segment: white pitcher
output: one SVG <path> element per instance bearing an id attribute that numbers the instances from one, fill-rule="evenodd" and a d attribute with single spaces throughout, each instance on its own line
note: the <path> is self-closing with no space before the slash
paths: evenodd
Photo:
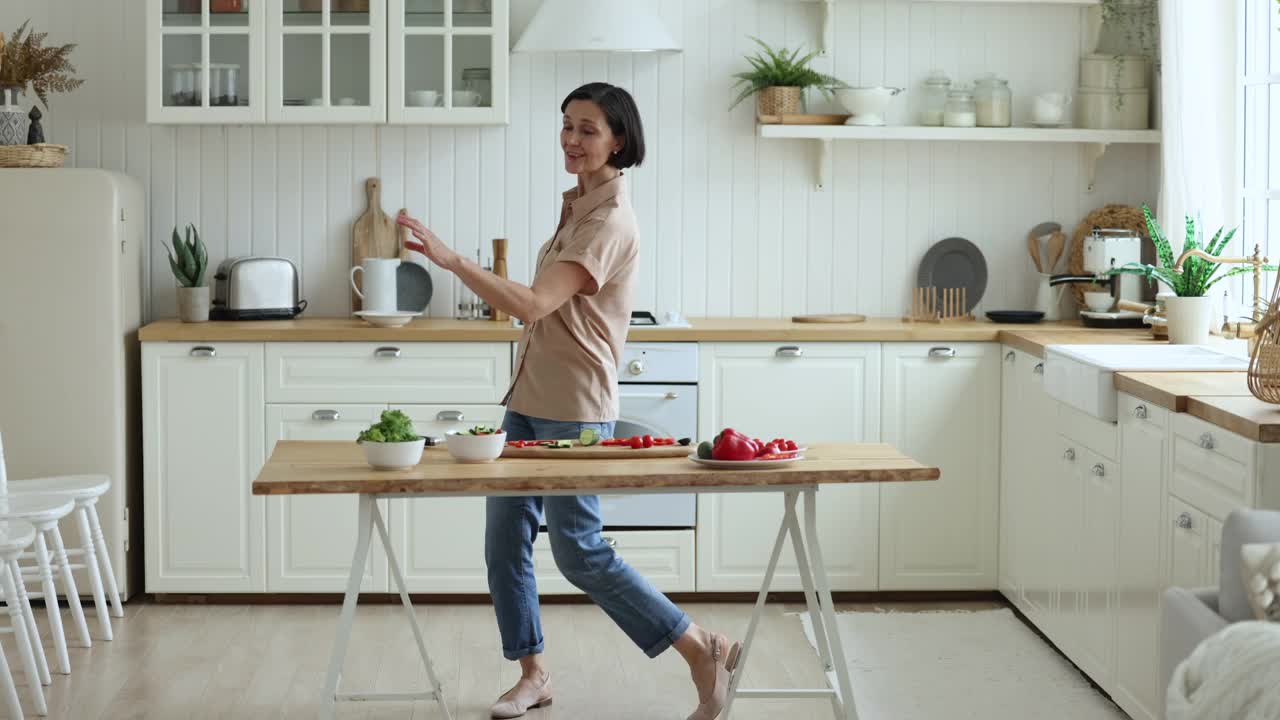
<path id="1" fill-rule="evenodd" d="M 363 258 L 362 265 L 353 267 L 350 272 L 350 280 L 353 290 L 362 301 L 362 309 L 367 312 L 388 313 L 397 311 L 396 276 L 401 260 L 382 258 Z M 362 272 L 362 289 L 356 285 L 356 272 Z"/>

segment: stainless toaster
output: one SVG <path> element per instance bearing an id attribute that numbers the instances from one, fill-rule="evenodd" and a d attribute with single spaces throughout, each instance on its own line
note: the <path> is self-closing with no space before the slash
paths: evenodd
<path id="1" fill-rule="evenodd" d="M 271 257 L 242 256 L 229 258 L 220 263 L 214 276 L 214 293 L 211 301 L 210 320 L 290 319 L 300 314 L 306 307 L 306 301 L 300 298 L 300 283 L 297 269 L 293 262 L 285 258 Z"/>

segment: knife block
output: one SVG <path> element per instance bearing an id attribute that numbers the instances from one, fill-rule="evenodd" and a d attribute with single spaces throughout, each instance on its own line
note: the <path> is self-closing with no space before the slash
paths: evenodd
<path id="1" fill-rule="evenodd" d="M 493 267 L 492 272 L 499 277 L 507 280 L 507 252 L 508 240 L 504 238 L 493 239 Z M 510 318 L 508 314 L 494 307 L 491 313 L 491 319 L 496 322 L 508 322 Z"/>

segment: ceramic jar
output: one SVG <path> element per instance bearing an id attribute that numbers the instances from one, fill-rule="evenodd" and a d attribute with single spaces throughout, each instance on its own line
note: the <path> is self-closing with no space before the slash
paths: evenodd
<path id="1" fill-rule="evenodd" d="M 23 145 L 27 144 L 30 121 L 27 111 L 19 105 L 18 100 L 21 94 L 21 89 L 14 87 L 0 89 L 0 145 Z"/>

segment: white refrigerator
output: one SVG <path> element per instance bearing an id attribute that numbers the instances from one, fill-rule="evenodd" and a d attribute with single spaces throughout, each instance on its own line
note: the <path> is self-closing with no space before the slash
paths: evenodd
<path id="1" fill-rule="evenodd" d="M 98 473 L 110 476 L 113 488 L 98 502 L 98 511 L 122 599 L 143 588 L 141 573 L 141 444 L 139 347 L 137 333 L 141 318 L 141 255 L 145 232 L 145 206 L 142 186 L 129 176 L 97 170 L 61 168 L 57 169 L 0 169 L 0 431 L 10 480 L 66 474 Z M 81 544 L 73 516 L 64 521 L 62 531 L 69 547 Z M 81 593 L 89 593 L 87 578 L 76 577 Z"/>

